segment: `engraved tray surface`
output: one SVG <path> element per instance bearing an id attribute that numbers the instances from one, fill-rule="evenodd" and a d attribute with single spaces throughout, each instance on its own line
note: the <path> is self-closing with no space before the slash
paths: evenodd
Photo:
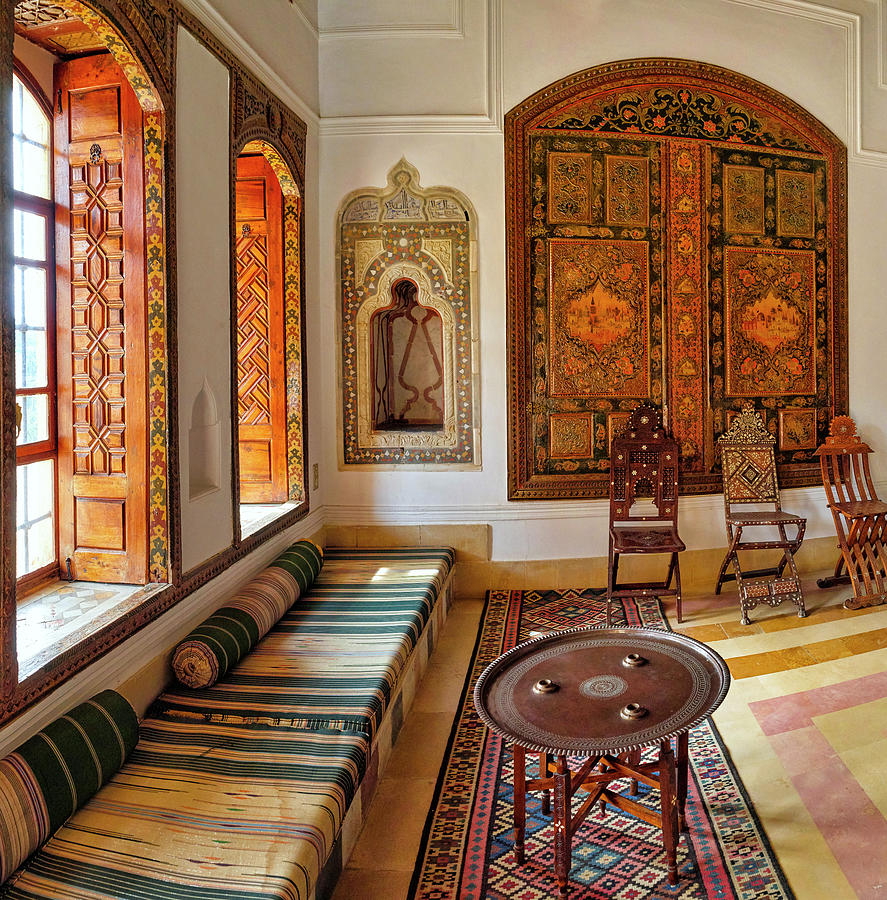
<path id="1" fill-rule="evenodd" d="M 563 754 L 618 753 L 657 743 L 688 730 L 716 709 L 727 693 L 731 676 L 723 659 L 705 644 L 681 634 L 643 627 L 603 628 L 571 628 L 524 641 L 498 658 L 481 674 L 475 686 L 474 701 L 480 717 L 491 729 L 529 750 Z M 648 710 L 641 718 L 625 719 L 620 713 L 627 704 L 637 704 Z M 534 685 L 543 679 L 556 683 L 558 689 L 546 693 L 534 691 Z M 647 661 L 634 668 L 622 662 L 628 654 L 637 654 Z"/>

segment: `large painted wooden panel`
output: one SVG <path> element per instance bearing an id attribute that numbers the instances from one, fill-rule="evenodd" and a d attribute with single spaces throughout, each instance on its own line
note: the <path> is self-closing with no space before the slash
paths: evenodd
<path id="1" fill-rule="evenodd" d="M 642 60 L 599 67 L 570 77 L 517 105 L 506 118 L 509 363 L 510 388 L 509 495 L 512 499 L 599 497 L 607 495 L 610 443 L 632 409 L 645 400 L 659 407 L 681 446 L 681 491 L 721 491 L 717 441 L 746 401 L 751 401 L 776 439 L 781 484 L 816 484 L 819 472 L 812 457 L 833 416 L 847 407 L 846 260 L 846 150 L 833 134 L 793 102 L 758 83 L 716 67 L 683 61 Z"/>
<path id="2" fill-rule="evenodd" d="M 75 577 L 82 580 L 143 583 L 147 577 L 146 285 L 145 276 L 143 141 L 142 110 L 121 69 L 108 53 L 57 64 L 55 71 L 55 161 L 57 280 L 59 453 L 59 543 L 62 568 L 70 556 Z"/>
<path id="3" fill-rule="evenodd" d="M 238 419 L 240 482 L 240 500 L 247 503 L 281 502 L 287 499 L 286 448 L 286 377 L 284 353 L 283 264 L 283 197 L 277 178 L 266 159 L 260 155 L 247 155 L 237 159 L 236 200 L 236 268 L 238 305 L 237 336 Z"/>

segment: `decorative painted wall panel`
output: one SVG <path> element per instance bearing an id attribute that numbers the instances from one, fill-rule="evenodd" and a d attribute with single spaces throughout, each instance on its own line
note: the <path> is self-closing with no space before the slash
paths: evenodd
<path id="1" fill-rule="evenodd" d="M 418 171 L 402 159 L 389 173 L 387 189 L 368 188 L 353 192 L 343 201 L 338 221 L 338 245 L 342 292 L 341 323 L 342 353 L 341 357 L 343 464 L 480 465 L 476 357 L 476 318 L 472 306 L 477 284 L 474 258 L 476 219 L 471 203 L 453 188 L 420 188 Z"/>
<path id="2" fill-rule="evenodd" d="M 506 118 L 506 167 L 510 426 L 509 441 L 509 497 L 515 499 L 606 496 L 609 476 L 609 445 L 632 409 L 646 399 L 661 408 L 681 447 L 681 491 L 721 491 L 717 441 L 745 400 L 752 401 L 775 439 L 782 485 L 818 484 L 819 470 L 811 454 L 827 433 L 828 421 L 847 408 L 846 266 L 846 149 L 830 131 L 791 101 L 756 82 L 720 68 L 678 60 L 635 60 L 586 70 L 545 89 L 513 109 Z"/>

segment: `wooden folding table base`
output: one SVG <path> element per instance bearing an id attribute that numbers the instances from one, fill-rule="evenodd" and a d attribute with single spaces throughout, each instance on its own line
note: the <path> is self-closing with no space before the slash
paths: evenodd
<path id="1" fill-rule="evenodd" d="M 540 753 L 538 778 L 526 779 L 526 749 L 517 744 L 513 745 L 514 769 L 514 859 L 517 864 L 523 864 L 525 856 L 526 798 L 528 791 L 543 791 L 543 811 L 548 812 L 552 792 L 555 853 L 555 875 L 560 894 L 566 896 L 572 853 L 572 841 L 586 817 L 598 805 L 602 812 L 608 803 L 662 830 L 670 885 L 678 884 L 677 851 L 680 832 L 687 830 L 685 818 L 688 778 L 688 732 L 677 736 L 677 754 L 668 739 L 659 745 L 659 757 L 655 762 L 640 762 L 640 750 L 615 755 L 606 753 L 589 757 L 575 770 L 570 769 L 567 756 Z M 612 782 L 629 778 L 631 794 L 636 794 L 638 781 L 660 791 L 660 807 L 659 812 L 609 788 Z M 572 811 L 572 799 L 579 790 L 588 792 L 576 812 Z"/>
<path id="2" fill-rule="evenodd" d="M 670 884 L 678 883 L 677 849 L 687 795 L 689 730 L 717 707 L 726 694 L 730 678 L 726 664 L 714 650 L 685 635 L 644 627 L 566 629 L 529 640 L 504 653 L 479 676 L 473 693 L 479 717 L 514 747 L 514 823 L 515 859 L 519 864 L 525 855 L 526 791 L 541 790 L 543 811 L 553 808 L 555 871 L 560 897 L 568 895 L 572 841 L 579 827 L 595 805 L 608 804 L 628 812 L 662 830 Z M 660 791 L 659 812 L 610 787 L 620 779 L 629 779 L 630 793 L 636 793 L 638 781 Z M 526 779 L 526 752 L 540 754 L 538 778 Z M 659 748 L 659 757 L 654 762 L 641 762 L 644 747 Z M 582 761 L 571 771 L 569 760 Z"/>

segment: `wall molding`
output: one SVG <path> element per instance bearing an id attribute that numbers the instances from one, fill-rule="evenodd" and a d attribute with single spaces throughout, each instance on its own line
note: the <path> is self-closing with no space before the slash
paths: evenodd
<path id="1" fill-rule="evenodd" d="M 808 0 L 728 0 L 730 3 L 817 22 L 844 31 L 846 66 L 845 78 L 846 96 L 845 132 L 848 136 L 848 161 L 878 167 L 887 167 L 887 151 L 868 148 L 864 145 L 862 129 L 864 79 L 863 74 L 864 50 L 862 41 L 864 17 L 859 13 L 841 9 Z M 887 90 L 887 76 L 885 58 L 887 54 L 883 2 L 876 0 L 874 7 L 876 34 L 876 54 L 877 90 Z"/>
<path id="2" fill-rule="evenodd" d="M 336 135 L 397 134 L 467 134 L 502 133 L 504 113 L 502 61 L 502 30 L 503 0 L 486 0 L 486 38 L 485 43 L 486 65 L 486 109 L 484 113 L 472 115 L 364 116 L 325 117 L 320 119 L 320 136 Z"/>
<path id="3" fill-rule="evenodd" d="M 609 505 L 606 499 L 581 501 L 512 501 L 506 504 L 417 505 L 408 507 L 394 504 L 366 506 L 332 504 L 322 507 L 325 525 L 404 525 L 427 524 L 466 524 L 558 519 L 608 519 Z M 795 506 L 825 506 L 825 491 L 820 485 L 800 488 L 785 488 L 780 491 L 783 506 L 792 510 Z M 713 512 L 721 517 L 723 513 L 723 494 L 681 495 L 680 508 L 682 516 Z M 887 496 L 887 481 L 875 484 L 880 496 Z"/>
<path id="4" fill-rule="evenodd" d="M 302 7 L 300 0 L 289 0 L 294 10 L 307 29 L 312 33 L 315 38 L 319 38 L 319 33 L 317 24 L 313 22 Z"/>
<path id="5" fill-rule="evenodd" d="M 242 65 L 256 76 L 296 113 L 306 121 L 310 129 L 316 130 L 320 122 L 319 114 L 309 106 L 259 51 L 236 31 L 225 18 L 220 15 L 207 0 L 180 0 L 181 6 L 197 18 L 225 44 L 239 59 Z M 294 10 L 298 10 L 301 19 L 313 34 L 317 33 L 297 4 L 293 4 Z"/>
<path id="6" fill-rule="evenodd" d="M 318 22 L 317 32 L 321 41 L 341 39 L 363 38 L 376 39 L 388 37 L 397 38 L 421 38 L 425 37 L 461 39 L 465 37 L 464 28 L 466 0 L 450 0 L 450 16 L 449 21 L 433 22 L 423 25 L 399 24 L 395 23 L 374 25 L 346 25 L 325 27 Z"/>

